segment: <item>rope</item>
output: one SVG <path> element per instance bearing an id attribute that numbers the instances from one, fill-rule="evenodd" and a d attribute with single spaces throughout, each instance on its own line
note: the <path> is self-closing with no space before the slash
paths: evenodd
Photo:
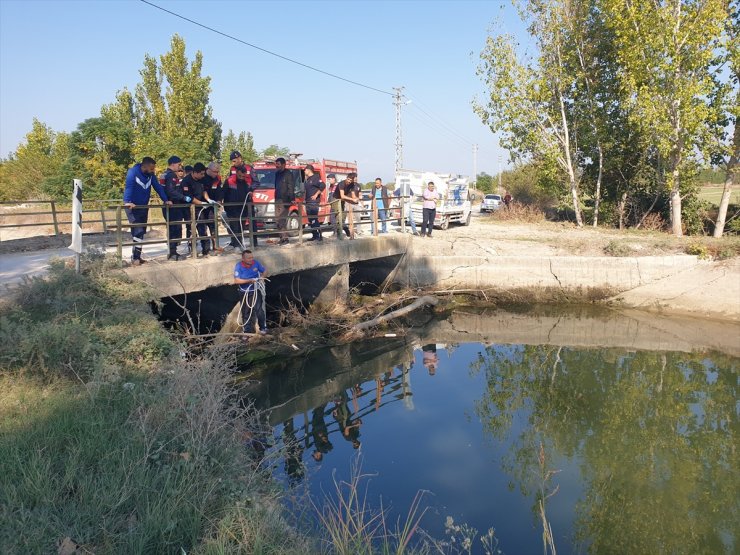
<path id="1" fill-rule="evenodd" d="M 265 283 L 268 279 L 258 275 L 254 283 L 255 293 L 254 297 L 251 303 L 248 302 L 249 289 L 245 290 L 242 299 L 239 304 L 239 308 L 237 316 L 237 324 L 242 330 L 245 323 L 242 318 L 243 307 L 246 305 L 249 309 L 249 314 L 246 321 L 250 321 L 258 300 L 259 299 L 262 304 L 263 313 L 265 313 L 265 308 L 266 290 Z"/>

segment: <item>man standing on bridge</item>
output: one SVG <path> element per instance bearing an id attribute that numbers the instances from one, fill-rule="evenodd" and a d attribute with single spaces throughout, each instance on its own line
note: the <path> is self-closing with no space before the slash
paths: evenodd
<path id="1" fill-rule="evenodd" d="M 319 175 L 315 173 L 313 165 L 309 164 L 305 168 L 305 174 L 307 177 L 305 184 L 306 212 L 308 217 L 308 221 L 312 232 L 312 238 L 308 241 L 323 241 L 318 216 L 320 209 L 321 195 L 327 186 L 321 180 Z"/>
<path id="2" fill-rule="evenodd" d="M 280 231 L 280 238 L 279 245 L 289 244 L 287 228 L 291 205 L 295 199 L 295 189 L 294 178 L 291 170 L 286 169 L 286 158 L 278 157 L 275 162 L 276 169 L 275 178 L 275 216 L 278 230 Z"/>
<path id="3" fill-rule="evenodd" d="M 143 242 L 148 220 L 148 207 L 152 186 L 156 191 L 164 204 L 171 205 L 164 189 L 160 184 L 155 174 L 155 160 L 150 157 L 144 157 L 141 163 L 135 165 L 129 169 L 126 177 L 123 202 L 129 223 L 137 225 L 131 227 L 132 240 L 135 244 L 132 250 L 132 265 L 140 265 L 145 262 L 141 258 L 142 247 L 139 243 Z"/>
<path id="4" fill-rule="evenodd" d="M 239 285 L 239 290 L 243 295 L 240 311 L 242 329 L 244 333 L 254 333 L 256 320 L 261 335 L 267 334 L 265 306 L 265 296 L 264 279 L 267 273 L 265 267 L 253 257 L 251 250 L 243 250 L 241 260 L 236 265 L 234 271 L 234 283 Z"/>

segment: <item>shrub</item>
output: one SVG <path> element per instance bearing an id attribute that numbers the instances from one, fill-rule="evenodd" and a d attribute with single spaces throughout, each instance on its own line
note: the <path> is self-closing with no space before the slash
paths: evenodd
<path id="1" fill-rule="evenodd" d="M 611 256 L 618 257 L 624 257 L 632 255 L 633 252 L 631 247 L 627 244 L 616 240 L 612 240 L 603 249 L 606 254 Z"/>
<path id="2" fill-rule="evenodd" d="M 689 243 L 685 248 L 685 253 L 690 255 L 694 255 L 701 259 L 706 259 L 710 257 L 709 248 L 708 250 L 707 246 L 700 243 Z"/>
<path id="3" fill-rule="evenodd" d="M 541 209 L 534 205 L 522 204 L 518 202 L 513 202 L 507 210 L 504 206 L 494 213 L 495 220 L 505 221 L 527 223 L 535 223 L 545 221 L 545 214 Z"/>

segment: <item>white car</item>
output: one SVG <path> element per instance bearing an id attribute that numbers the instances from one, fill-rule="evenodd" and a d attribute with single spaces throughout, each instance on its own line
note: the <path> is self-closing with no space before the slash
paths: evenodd
<path id="1" fill-rule="evenodd" d="M 481 204 L 480 212 L 489 212 L 497 210 L 501 207 L 502 200 L 501 196 L 497 194 L 486 194 Z"/>

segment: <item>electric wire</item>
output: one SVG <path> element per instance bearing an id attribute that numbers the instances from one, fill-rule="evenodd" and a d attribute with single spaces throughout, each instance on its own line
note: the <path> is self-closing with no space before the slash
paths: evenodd
<path id="1" fill-rule="evenodd" d="M 417 112 L 409 111 L 406 113 L 420 123 L 442 136 L 443 136 L 457 146 L 466 149 L 466 150 L 470 148 L 472 143 L 467 143 L 446 131 L 445 129 L 437 124 L 432 120 L 422 118 Z"/>
<path id="2" fill-rule="evenodd" d="M 445 122 L 442 118 L 430 113 L 422 106 L 426 106 L 415 97 L 408 96 L 412 101 L 411 106 L 417 109 L 431 119 L 437 122 L 441 126 L 448 130 L 448 131 L 461 139 L 467 144 L 472 145 L 474 142 L 458 132 L 450 125 Z"/>
<path id="3" fill-rule="evenodd" d="M 335 74 L 295 60 L 243 40 L 184 16 L 180 14 L 162 7 L 147 0 L 138 0 L 141 2 L 183 20 L 207 30 L 242 44 L 278 58 L 305 68 L 339 80 L 370 90 L 383 94 L 395 97 L 394 93 L 376 88 Z"/>

